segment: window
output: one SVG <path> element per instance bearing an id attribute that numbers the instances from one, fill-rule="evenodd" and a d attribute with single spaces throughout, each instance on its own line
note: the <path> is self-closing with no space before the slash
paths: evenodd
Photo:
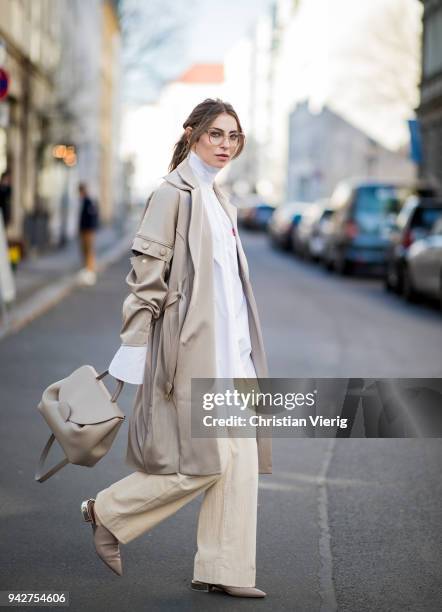
<path id="1" fill-rule="evenodd" d="M 424 41 L 423 70 L 425 77 L 430 77 L 439 72 L 442 72 L 442 7 L 438 7 L 437 9 L 431 12 L 425 20 L 425 28 Z"/>
<path id="2" fill-rule="evenodd" d="M 395 187 L 386 185 L 380 186 L 372 186 L 362 187 L 357 190 L 357 196 L 354 208 L 354 219 L 362 230 L 369 232 L 375 232 L 379 230 L 381 223 L 385 222 L 387 216 L 398 211 L 398 195 Z"/>
<path id="3" fill-rule="evenodd" d="M 442 218 L 442 207 L 438 208 L 428 208 L 418 207 L 415 211 L 411 224 L 411 228 L 419 227 L 429 231 L 438 219 Z"/>

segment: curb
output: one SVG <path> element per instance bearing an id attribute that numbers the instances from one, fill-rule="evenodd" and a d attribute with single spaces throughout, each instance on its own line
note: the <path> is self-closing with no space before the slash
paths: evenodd
<path id="1" fill-rule="evenodd" d="M 0 327 L 0 341 L 9 336 L 19 331 L 29 323 L 49 310 L 77 288 L 83 286 L 78 279 L 78 269 L 37 291 L 28 299 L 14 307 L 13 312 L 8 313 L 7 322 Z M 96 269 L 97 273 L 104 271 L 108 266 L 117 261 L 130 250 L 130 246 L 133 239 L 133 232 L 130 231 L 115 245 L 106 250 L 102 256 L 97 261 Z"/>

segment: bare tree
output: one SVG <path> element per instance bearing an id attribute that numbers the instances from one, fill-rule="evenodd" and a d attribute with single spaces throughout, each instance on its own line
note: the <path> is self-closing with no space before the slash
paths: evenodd
<path id="1" fill-rule="evenodd" d="M 363 90 L 365 103 L 369 105 L 380 104 L 386 105 L 401 103 L 411 109 L 415 108 L 419 100 L 418 84 L 420 77 L 420 33 L 416 27 L 416 15 L 418 4 L 415 0 L 390 0 L 375 4 L 366 12 L 363 30 L 349 32 L 347 44 L 343 44 L 340 51 L 343 64 L 347 62 L 353 71 L 353 79 L 367 85 Z"/>
<path id="2" fill-rule="evenodd" d="M 144 103 L 155 97 L 161 87 L 181 70 L 182 51 L 185 17 L 187 18 L 193 3 L 187 3 L 183 6 L 173 0 L 119 0 L 117 4 L 120 21 L 122 37 L 122 64 L 124 84 L 124 101 L 135 103 Z"/>

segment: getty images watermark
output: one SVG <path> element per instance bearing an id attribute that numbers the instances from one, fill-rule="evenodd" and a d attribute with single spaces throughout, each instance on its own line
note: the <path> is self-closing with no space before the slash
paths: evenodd
<path id="1" fill-rule="evenodd" d="M 349 378 L 317 378 L 217 379 L 199 378 L 192 380 L 192 437 L 228 437 L 232 429 L 240 436 L 255 436 L 258 428 L 260 436 L 285 437 L 358 437 L 391 438 L 442 437 L 442 378 L 425 379 Z"/>
<path id="2" fill-rule="evenodd" d="M 257 391 L 242 392 L 236 389 L 232 390 L 228 389 L 223 392 L 210 393 L 203 393 L 203 408 L 206 412 L 220 406 L 235 407 L 241 411 L 252 410 L 254 406 L 260 403 L 264 406 L 283 407 L 287 411 L 306 406 L 315 406 L 317 389 L 310 393 L 282 393 L 278 392 L 274 394 Z M 203 418 L 203 424 L 209 427 L 218 426 L 245 426 L 249 424 L 253 426 L 303 427 L 307 427 L 307 418 L 288 415 L 279 417 L 275 415 L 268 416 L 260 414 L 249 414 L 245 416 L 231 414 L 226 417 L 215 417 L 211 414 L 205 414 Z M 308 414 L 308 419 L 312 426 L 328 427 L 335 426 L 346 429 L 348 419 L 339 417 L 325 418 L 321 415 Z"/>

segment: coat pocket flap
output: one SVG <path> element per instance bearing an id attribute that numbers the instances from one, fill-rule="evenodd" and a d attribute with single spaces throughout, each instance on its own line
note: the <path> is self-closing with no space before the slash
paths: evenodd
<path id="1" fill-rule="evenodd" d="M 139 234 L 137 234 L 134 239 L 132 245 L 132 251 L 136 251 L 162 260 L 169 263 L 173 254 L 173 248 L 162 243 L 143 236 Z"/>

